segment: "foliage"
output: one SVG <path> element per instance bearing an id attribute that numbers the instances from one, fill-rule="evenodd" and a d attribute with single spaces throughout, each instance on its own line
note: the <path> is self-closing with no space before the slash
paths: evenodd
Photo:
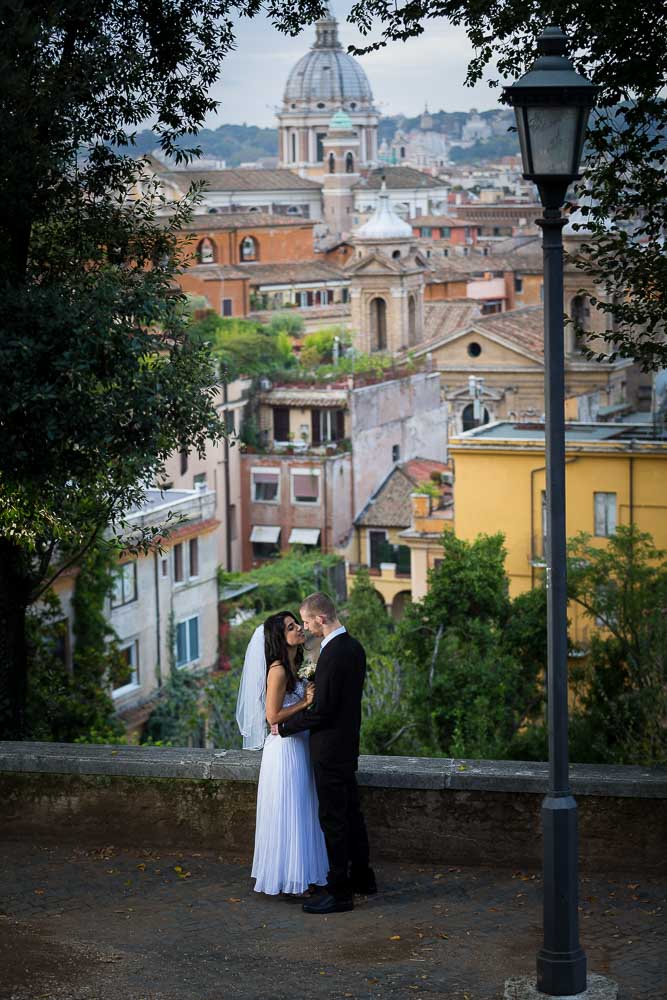
<path id="1" fill-rule="evenodd" d="M 241 376 L 269 374 L 273 368 L 289 366 L 296 363 L 289 338 L 285 329 L 272 330 L 256 321 L 236 318 L 223 318 L 212 310 L 203 317 L 191 323 L 187 331 L 192 343 L 207 344 L 226 378 L 233 378 Z"/>
<path id="2" fill-rule="evenodd" d="M 354 582 L 349 595 L 347 608 L 345 614 L 345 623 L 348 631 L 362 643 L 368 656 L 380 655 L 388 651 L 390 634 L 392 630 L 392 625 L 382 597 L 374 587 L 367 568 L 359 567 L 355 573 Z"/>
<path id="3" fill-rule="evenodd" d="M 334 340 L 338 338 L 341 351 L 349 344 L 349 336 L 342 326 L 330 326 L 307 335 L 304 340 L 299 359 L 302 366 L 310 368 L 325 364 L 333 364 L 333 356 Z"/>
<path id="4" fill-rule="evenodd" d="M 272 315 L 268 325 L 269 331 L 273 334 L 286 333 L 291 336 L 299 336 L 303 333 L 305 326 L 305 321 L 299 313 L 277 312 Z"/>
<path id="5" fill-rule="evenodd" d="M 114 717 L 114 706 L 108 691 L 122 683 L 123 661 L 119 651 L 117 639 L 104 614 L 104 606 L 113 586 L 112 568 L 116 561 L 116 554 L 109 545 L 98 544 L 89 551 L 82 561 L 76 581 L 73 599 L 75 645 L 70 673 L 65 662 L 67 627 L 58 598 L 51 592 L 46 594 L 41 604 L 31 608 L 28 617 L 28 665 L 27 733 L 33 739 L 67 742 L 89 738 L 94 733 L 96 742 L 118 742 L 122 735 L 122 727 Z"/>
<path id="6" fill-rule="evenodd" d="M 174 669 L 161 689 L 159 702 L 146 723 L 145 742 L 173 746 L 203 746 L 204 714 L 201 706 L 200 683 L 198 679 L 186 670 Z"/>
<path id="7" fill-rule="evenodd" d="M 545 664 L 534 636 L 546 631 L 546 606 L 543 596 L 534 595 L 512 603 L 508 595 L 502 535 L 480 536 L 473 542 L 465 542 L 447 530 L 442 535 L 443 561 L 429 573 L 429 591 L 423 600 L 409 606 L 396 631 L 395 654 L 403 667 L 406 695 L 404 705 L 406 720 L 414 723 L 416 744 L 422 751 L 453 756 L 508 757 L 513 741 L 527 720 L 539 711 L 541 704 L 538 676 Z"/>
<path id="8" fill-rule="evenodd" d="M 667 565 L 664 552 L 656 549 L 652 537 L 633 526 L 620 526 L 604 547 L 596 546 L 588 535 L 581 534 L 570 543 L 570 563 L 568 583 L 572 599 L 580 605 L 589 619 L 604 628 L 592 636 L 589 658 L 579 673 L 579 703 L 572 720 L 573 755 L 579 760 L 650 765 L 667 762 Z"/>
<path id="9" fill-rule="evenodd" d="M 188 149 L 177 150 L 181 137 L 193 134 L 216 105 L 207 94 L 233 41 L 229 3 L 193 1 L 185 8 L 172 2 L 142 6 L 84 0 L 76 5 L 14 5 L 4 9 L 0 48 L 0 127 L 3 137 L 0 238 L 0 422 L 3 432 L 0 519 L 0 733 L 21 737 L 25 730 L 26 664 L 25 609 L 49 589 L 54 554 L 68 551 L 74 562 L 109 523 L 121 532 L 124 511 L 139 503 L 172 451 L 201 449 L 224 431 L 213 405 L 216 388 L 209 352 L 186 337 L 187 311 L 174 291 L 174 280 L 184 262 L 178 233 L 197 192 L 175 205 L 169 219 L 157 215 L 164 202 L 144 162 L 132 156 L 133 128 L 149 119 L 161 150 L 187 160 Z"/>
<path id="10" fill-rule="evenodd" d="M 232 748 L 238 748 L 242 747 L 242 741 L 236 720 L 236 703 L 240 681 L 242 666 L 242 664 L 235 669 L 217 674 L 207 684 L 204 691 L 204 705 L 208 721 L 208 730 L 209 738 L 215 747 Z"/>
<path id="11" fill-rule="evenodd" d="M 204 157 L 224 160 L 228 167 L 237 167 L 244 163 L 259 161 L 268 158 L 275 158 L 278 146 L 278 129 L 261 127 L 245 124 L 223 124 L 215 129 L 201 128 L 197 134 L 198 145 Z M 136 135 L 136 147 L 138 151 L 148 153 L 155 148 L 155 134 L 150 130 L 143 130 Z"/>
<path id="12" fill-rule="evenodd" d="M 577 69 L 599 86 L 598 112 L 593 115 L 589 131 L 583 177 L 575 192 L 577 200 L 588 199 L 590 233 L 582 259 L 575 262 L 584 274 L 592 274 L 605 292 L 592 303 L 610 318 L 605 336 L 609 356 L 632 357 L 648 369 L 667 363 L 667 343 L 659 334 L 664 328 L 664 298 L 667 285 L 667 259 L 663 251 L 663 236 L 667 215 L 667 105 L 662 96 L 667 67 L 667 47 L 663 44 L 667 26 L 667 8 L 650 0 L 640 0 L 633 4 L 600 4 L 595 0 L 537 0 L 533 3 L 480 3 L 475 0 L 423 0 L 407 5 L 397 5 L 391 0 L 357 0 L 348 17 L 367 36 L 380 23 L 380 38 L 352 51 L 359 53 L 422 34 L 429 20 L 444 17 L 464 27 L 474 50 L 465 82 L 475 84 L 492 63 L 496 64 L 492 86 L 518 78 L 534 62 L 537 36 L 547 24 L 560 24 L 569 36 L 569 49 Z M 296 9 L 285 18 L 291 27 L 299 16 Z"/>

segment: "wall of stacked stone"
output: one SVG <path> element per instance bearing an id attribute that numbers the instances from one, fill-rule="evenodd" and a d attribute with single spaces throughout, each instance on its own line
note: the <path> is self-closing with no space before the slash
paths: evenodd
<path id="1" fill-rule="evenodd" d="M 34 841 L 211 850 L 230 857 L 252 851 L 260 753 L 237 751 L 0 742 L 0 839 L 30 838 Z M 547 764 L 536 763 L 390 757 L 361 757 L 359 779 L 374 857 L 437 864 L 505 866 L 524 869 L 541 866 L 541 801 L 547 787 Z M 578 801 L 582 871 L 629 870 L 647 874 L 667 872 L 667 769 L 572 765 L 572 790 Z"/>

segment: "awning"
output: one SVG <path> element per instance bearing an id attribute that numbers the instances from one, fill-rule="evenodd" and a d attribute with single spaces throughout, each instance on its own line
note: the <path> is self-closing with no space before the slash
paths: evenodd
<path id="1" fill-rule="evenodd" d="M 250 540 L 252 542 L 274 544 L 278 542 L 281 530 L 280 526 L 253 525 Z"/>
<path id="2" fill-rule="evenodd" d="M 320 529 L 300 528 L 292 528 L 289 538 L 289 544 L 313 545 L 314 546 L 319 544 L 320 533 Z"/>

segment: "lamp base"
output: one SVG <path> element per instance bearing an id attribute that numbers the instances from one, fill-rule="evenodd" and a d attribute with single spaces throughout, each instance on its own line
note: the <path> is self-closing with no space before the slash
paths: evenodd
<path id="1" fill-rule="evenodd" d="M 503 996 L 503 1000 L 550 1000 L 573 1000 L 618 1000 L 619 994 L 619 988 L 616 982 L 604 976 L 596 974 L 590 974 L 586 980 L 586 989 L 582 992 L 566 997 L 553 997 L 538 990 L 533 978 L 527 977 L 513 977 L 505 981 Z"/>

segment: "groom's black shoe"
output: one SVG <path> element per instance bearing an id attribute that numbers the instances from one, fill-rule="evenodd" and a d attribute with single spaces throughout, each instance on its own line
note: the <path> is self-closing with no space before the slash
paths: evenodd
<path id="1" fill-rule="evenodd" d="M 333 913 L 351 911 L 354 907 L 352 896 L 336 897 L 329 894 L 316 897 L 312 902 L 305 903 L 302 908 L 304 912 L 308 913 L 325 915 Z"/>

